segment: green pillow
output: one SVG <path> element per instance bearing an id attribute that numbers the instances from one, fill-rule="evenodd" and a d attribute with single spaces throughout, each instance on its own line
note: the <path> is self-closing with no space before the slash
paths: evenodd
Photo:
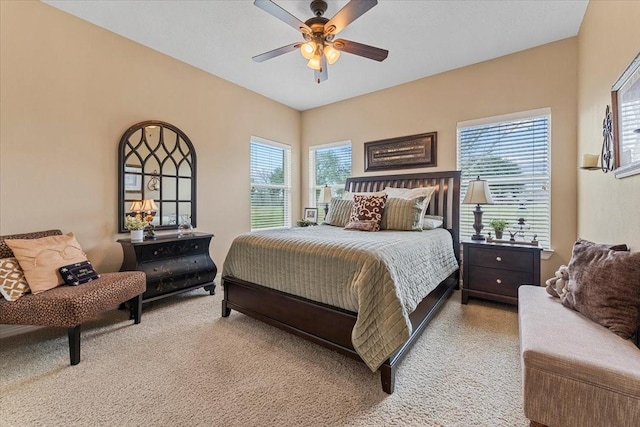
<path id="1" fill-rule="evenodd" d="M 388 198 L 383 215 L 381 225 L 381 229 L 407 231 L 422 231 L 421 217 L 425 195 L 411 199 L 393 198 Z"/>
<path id="2" fill-rule="evenodd" d="M 351 211 L 354 203 L 353 200 L 344 200 L 340 198 L 332 198 L 332 199 L 329 205 L 329 210 L 327 215 L 324 220 L 324 223 L 330 225 L 334 226 L 345 227 L 349 221 Z"/>

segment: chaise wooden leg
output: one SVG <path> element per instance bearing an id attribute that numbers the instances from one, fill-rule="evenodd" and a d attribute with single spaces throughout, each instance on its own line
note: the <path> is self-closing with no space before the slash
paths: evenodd
<path id="1" fill-rule="evenodd" d="M 216 286 L 214 282 L 213 284 L 212 284 L 208 286 L 204 286 L 204 290 L 209 292 L 211 296 L 212 295 L 215 295 L 215 290 Z"/>
<path id="2" fill-rule="evenodd" d="M 381 379 L 383 391 L 388 394 L 392 394 L 394 392 L 396 367 L 389 364 L 385 362 L 380 368 Z"/>
<path id="3" fill-rule="evenodd" d="M 70 354 L 70 365 L 77 365 L 80 361 L 80 341 L 81 325 L 77 325 L 77 326 L 69 328 L 68 329 L 69 348 Z"/>
<path id="4" fill-rule="evenodd" d="M 142 307 L 143 294 L 141 294 L 129 301 L 130 307 L 130 319 L 134 319 L 134 323 L 138 325 L 141 321 Z"/>

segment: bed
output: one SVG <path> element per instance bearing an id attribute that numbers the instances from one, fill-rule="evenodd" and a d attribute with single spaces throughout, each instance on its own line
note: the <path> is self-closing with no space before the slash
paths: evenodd
<path id="1" fill-rule="evenodd" d="M 363 362 L 373 370 L 380 370 L 383 391 L 393 394 L 397 367 L 426 326 L 458 285 L 460 171 L 440 172 L 386 176 L 353 177 L 347 180 L 345 190 L 353 193 L 382 191 L 387 187 L 405 188 L 436 187 L 426 213 L 442 217 L 442 229 L 422 232 L 388 231 L 373 233 L 346 230 L 326 225 L 269 232 L 248 233 L 235 239 L 225 262 L 222 280 L 223 287 L 222 316 L 227 317 L 235 310 Z M 413 261 L 409 258 L 424 247 L 432 254 L 449 251 L 448 259 L 439 262 L 448 266 L 446 272 L 429 273 L 430 265 Z M 439 281 L 419 288 L 421 293 L 389 290 L 389 282 L 407 282 L 414 286 L 428 276 Z M 268 258 L 269 254 L 255 258 L 253 245 L 258 246 L 265 241 L 274 248 L 269 253 L 288 250 L 286 261 Z M 352 261 L 367 263 L 366 274 L 356 274 L 359 281 L 355 291 L 353 283 L 342 283 L 350 270 Z M 259 268 L 239 267 L 243 263 L 277 271 L 267 280 L 251 273 Z M 313 283 L 304 290 L 296 281 L 303 282 L 311 276 L 322 283 Z M 356 301 L 340 289 L 346 288 L 357 295 Z M 382 321 L 375 320 L 374 314 L 388 316 Z M 409 249 L 405 254 L 399 253 L 401 245 Z M 346 246 L 354 247 L 354 252 L 344 252 Z M 399 265 L 403 263 L 415 266 L 410 269 Z M 324 262 L 312 261 L 324 257 Z M 310 270 L 313 274 L 301 274 Z M 417 265 L 425 270 L 416 270 Z"/>

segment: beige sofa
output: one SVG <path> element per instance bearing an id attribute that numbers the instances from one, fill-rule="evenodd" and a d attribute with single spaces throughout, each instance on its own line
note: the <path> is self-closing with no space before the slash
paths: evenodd
<path id="1" fill-rule="evenodd" d="M 522 285 L 519 289 L 519 305 L 518 309 L 523 386 L 524 413 L 533 426 L 568 427 L 635 427 L 640 426 L 640 349 L 630 340 L 624 340 L 614 333 L 561 304 L 559 299 L 549 296 L 544 287 Z"/>

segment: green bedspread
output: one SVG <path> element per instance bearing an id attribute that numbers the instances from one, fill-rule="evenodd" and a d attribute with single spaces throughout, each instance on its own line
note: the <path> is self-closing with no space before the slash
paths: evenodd
<path id="1" fill-rule="evenodd" d="M 361 232 L 325 225 L 310 227 L 259 231 L 240 235 L 233 242 L 223 266 L 223 276 L 229 276 L 359 313 L 352 334 L 352 342 L 355 349 L 371 370 L 375 370 L 398 348 L 407 340 L 411 333 L 409 315 L 426 295 L 458 268 L 450 233 L 444 229 L 428 230 L 421 232 L 397 231 Z"/>

